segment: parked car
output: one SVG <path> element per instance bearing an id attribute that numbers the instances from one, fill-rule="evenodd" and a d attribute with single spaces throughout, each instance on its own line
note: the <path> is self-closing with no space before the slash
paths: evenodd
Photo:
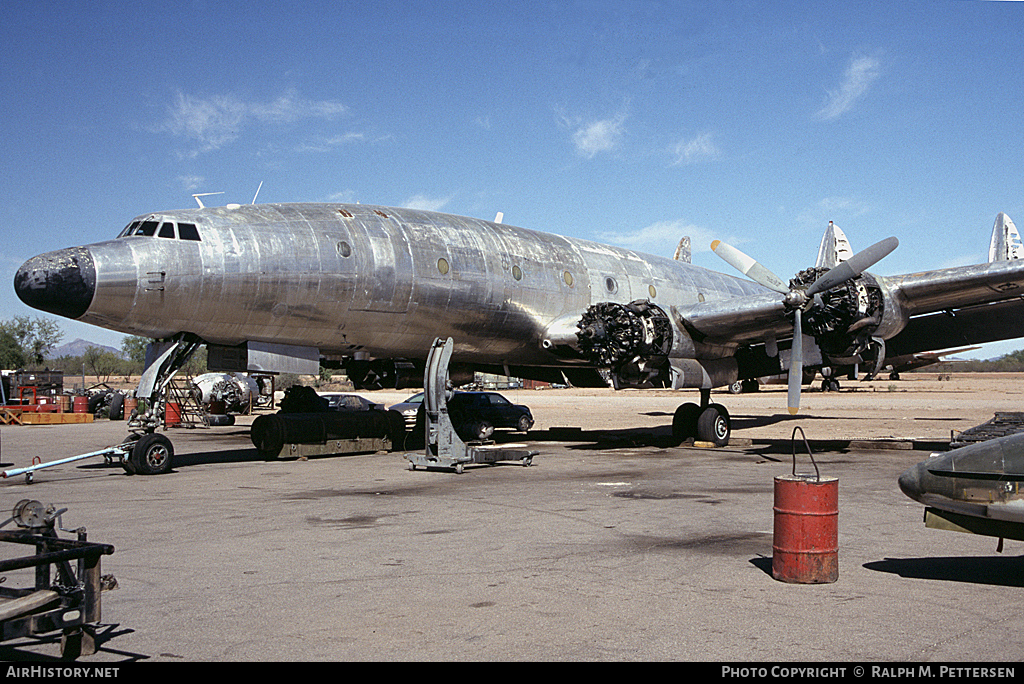
<path id="1" fill-rule="evenodd" d="M 359 395 L 352 394 L 328 393 L 319 396 L 327 401 L 329 410 L 338 411 L 355 411 L 384 410 L 384 404 L 375 403 Z"/>
<path id="2" fill-rule="evenodd" d="M 408 398 L 402 402 L 393 405 L 389 408 L 402 414 L 406 427 L 411 430 L 416 425 L 417 413 L 423 401 L 424 393 L 420 392 Z"/>
<path id="3" fill-rule="evenodd" d="M 510 428 L 517 431 L 526 432 L 532 428 L 535 421 L 528 406 L 514 404 L 497 392 L 456 392 L 448 401 L 448 411 L 456 430 L 463 439 L 476 440 L 490 438 L 495 428 Z M 390 408 L 401 412 L 407 426 L 411 429 L 415 428 L 418 412 L 423 402 L 423 393 L 421 392 Z"/>

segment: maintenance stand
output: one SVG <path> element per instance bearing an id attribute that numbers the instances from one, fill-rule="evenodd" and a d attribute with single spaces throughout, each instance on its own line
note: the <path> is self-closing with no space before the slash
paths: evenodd
<path id="1" fill-rule="evenodd" d="M 457 434 L 447 408 L 447 400 L 453 395 L 449 380 L 448 368 L 453 349 L 453 339 L 436 338 L 429 353 L 424 374 L 424 394 L 423 407 L 425 431 L 425 448 L 423 453 L 407 453 L 403 456 L 409 461 L 409 469 L 414 470 L 418 467 L 451 469 L 461 475 L 465 464 L 494 464 L 500 461 L 520 461 L 523 466 L 529 466 L 538 451 L 528 449 L 526 444 L 497 445 L 491 440 L 464 442 Z"/>

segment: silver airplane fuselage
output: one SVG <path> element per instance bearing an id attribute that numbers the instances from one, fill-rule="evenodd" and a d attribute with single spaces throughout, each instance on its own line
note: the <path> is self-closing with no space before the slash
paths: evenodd
<path id="1" fill-rule="evenodd" d="M 453 337 L 458 361 L 493 365 L 558 366 L 568 361 L 556 351 L 575 342 L 576 323 L 592 303 L 648 301 L 665 309 L 767 295 L 759 285 L 682 262 L 604 245 L 476 219 L 422 211 L 365 205 L 280 204 L 251 205 L 159 212 L 140 216 L 116 239 L 41 255 L 25 263 L 14 282 L 19 296 L 31 306 L 127 334 L 164 339 L 185 331 L 217 346 L 259 342 L 314 348 L 325 358 L 422 358 L 436 337 Z M 699 343 L 675 325 L 671 357 L 690 359 L 728 356 L 732 350 Z"/>

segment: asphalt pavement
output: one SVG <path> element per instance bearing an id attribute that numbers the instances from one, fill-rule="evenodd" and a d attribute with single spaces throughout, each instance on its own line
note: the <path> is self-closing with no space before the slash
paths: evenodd
<path id="1" fill-rule="evenodd" d="M 87 528 L 89 540 L 115 545 L 115 554 L 103 558 L 103 572 L 114 575 L 118 588 L 103 592 L 98 652 L 81 661 L 92 664 L 135 661 L 489 660 L 532 661 L 1007 661 L 1024 654 L 1024 616 L 1016 608 L 1024 581 L 1024 545 L 1010 540 L 998 554 L 995 539 L 924 528 L 921 506 L 901 495 L 897 475 L 929 454 L 913 450 L 840 449 L 813 454 L 822 474 L 839 478 L 839 579 L 829 584 L 788 584 L 772 579 L 773 480 L 793 470 L 792 448 L 782 441 L 719 449 L 671 447 L 658 429 L 601 431 L 541 430 L 525 438 L 539 453 L 531 465 L 468 466 L 463 474 L 408 469 L 401 453 L 364 454 L 293 461 L 264 461 L 255 453 L 245 424 L 230 427 L 166 430 L 176 449 L 174 470 L 161 476 L 131 476 L 97 458 L 41 470 L 30 485 L 21 477 L 0 480 L 0 510 L 27 498 L 66 507 L 64 526 Z M 119 442 L 126 432 L 123 422 L 100 421 L 90 425 L 2 427 L 0 461 L 5 469 L 95 450 Z M 57 658 L 59 637 L 14 639 L 0 645 L 4 660 Z M 798 450 L 797 472 L 813 472 L 809 459 Z M 31 582 L 30 571 L 15 571 L 8 582 Z M 522 434 L 498 437 L 523 442 Z M 3 549 L 4 558 L 24 551 Z"/>

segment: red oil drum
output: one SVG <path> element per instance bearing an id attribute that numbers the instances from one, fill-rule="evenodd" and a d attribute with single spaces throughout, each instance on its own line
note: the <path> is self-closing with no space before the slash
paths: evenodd
<path id="1" fill-rule="evenodd" d="M 173 402 L 166 402 L 165 409 L 165 427 L 170 427 L 175 426 L 181 423 L 181 407 L 179 403 Z"/>
<path id="2" fill-rule="evenodd" d="M 830 583 L 838 580 L 838 478 L 822 478 L 815 463 L 816 475 L 796 475 L 794 454 L 794 472 L 790 475 L 777 476 L 774 480 L 774 524 L 772 570 L 775 580 L 793 583 Z"/>
<path id="3" fill-rule="evenodd" d="M 80 396 L 75 396 L 73 399 L 73 413 L 88 413 L 88 407 L 89 401 L 88 397 Z"/>

